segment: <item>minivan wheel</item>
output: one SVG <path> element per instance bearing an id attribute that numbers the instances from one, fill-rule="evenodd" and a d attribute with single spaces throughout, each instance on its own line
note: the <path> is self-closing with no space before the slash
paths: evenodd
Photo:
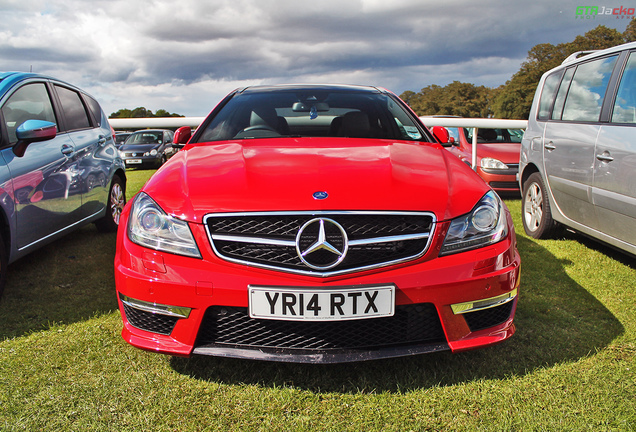
<path id="1" fill-rule="evenodd" d="M 111 184 L 107 206 L 107 211 L 105 216 L 94 223 L 100 232 L 113 232 L 117 231 L 121 214 L 126 203 L 125 192 L 125 187 L 123 181 L 115 174 Z"/>
<path id="2" fill-rule="evenodd" d="M 553 220 L 551 213 L 547 190 L 539 173 L 532 173 L 523 184 L 523 202 L 522 219 L 525 232 L 530 236 L 536 239 L 542 239 L 554 237 L 558 228 L 558 223 Z"/>

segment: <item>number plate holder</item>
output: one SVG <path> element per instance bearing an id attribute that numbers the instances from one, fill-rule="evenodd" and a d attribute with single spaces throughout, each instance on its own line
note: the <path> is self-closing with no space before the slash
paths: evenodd
<path id="1" fill-rule="evenodd" d="M 388 317 L 393 316 L 395 312 L 395 285 L 387 285 L 348 287 L 330 287 L 326 289 L 311 287 L 307 288 L 293 287 L 276 287 L 254 286 L 248 286 L 249 316 L 252 318 L 291 321 L 331 321 Z"/>

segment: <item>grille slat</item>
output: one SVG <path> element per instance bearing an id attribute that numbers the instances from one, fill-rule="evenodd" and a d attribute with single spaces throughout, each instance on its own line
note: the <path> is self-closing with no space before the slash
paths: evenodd
<path id="1" fill-rule="evenodd" d="M 355 213 L 343 212 L 300 212 L 292 213 L 211 214 L 206 216 L 205 222 L 212 247 L 218 256 L 230 261 L 296 273 L 325 276 L 363 270 L 416 259 L 424 255 L 430 243 L 436 219 L 432 213 L 382 212 Z M 296 243 L 298 238 L 298 249 L 305 251 L 318 239 L 319 225 L 307 227 L 308 222 L 317 219 L 327 219 L 339 225 L 346 234 L 346 240 L 357 244 L 347 246 L 345 258 L 330 266 L 337 261 L 332 253 L 324 250 L 313 252 L 314 267 L 308 266 L 307 261 L 299 256 Z M 325 231 L 325 239 L 338 250 L 346 249 L 341 230 L 331 223 Z M 399 236 L 399 240 L 391 238 Z"/>

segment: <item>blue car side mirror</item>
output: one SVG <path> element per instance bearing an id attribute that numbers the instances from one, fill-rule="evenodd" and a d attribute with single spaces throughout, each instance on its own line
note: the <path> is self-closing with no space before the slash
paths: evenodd
<path id="1" fill-rule="evenodd" d="M 30 143 L 49 140 L 55 137 L 57 133 L 57 128 L 55 123 L 41 120 L 27 120 L 16 129 L 16 137 L 19 139 L 13 149 L 14 153 L 17 157 L 22 157 Z"/>

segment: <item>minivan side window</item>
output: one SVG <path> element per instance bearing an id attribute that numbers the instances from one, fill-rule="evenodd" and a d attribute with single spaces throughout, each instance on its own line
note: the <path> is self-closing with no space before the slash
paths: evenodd
<path id="1" fill-rule="evenodd" d="M 599 121 L 602 106 L 607 87 L 615 64 L 618 56 L 603 58 L 580 64 L 576 69 L 568 92 L 563 111 L 562 120 L 569 121 L 587 121 L 594 122 Z"/>
<path id="2" fill-rule="evenodd" d="M 17 142 L 16 129 L 27 120 L 42 120 L 56 123 L 56 119 L 48 92 L 44 83 L 35 83 L 25 85 L 13 93 L 8 100 L 2 107 L 2 112 L 8 134 L 9 143 L 13 144 Z"/>
<path id="3" fill-rule="evenodd" d="M 547 120 L 550 116 L 550 112 L 551 104 L 553 100 L 554 94 L 559 83 L 561 76 L 561 70 L 552 74 L 546 78 L 542 91 L 539 104 L 538 120 Z"/>
<path id="4" fill-rule="evenodd" d="M 615 123 L 636 123 L 636 53 L 631 53 L 622 76 L 613 110 L 611 121 Z"/>
<path id="5" fill-rule="evenodd" d="M 64 112 L 64 118 L 65 116 L 67 130 L 72 130 L 85 129 L 91 126 L 86 110 L 79 94 L 72 90 L 59 86 L 55 86 Z"/>
<path id="6" fill-rule="evenodd" d="M 576 68 L 570 68 L 566 70 L 566 71 L 560 85 L 555 102 L 551 118 L 554 120 L 560 120 L 562 115 L 564 105 L 574 72 Z"/>

